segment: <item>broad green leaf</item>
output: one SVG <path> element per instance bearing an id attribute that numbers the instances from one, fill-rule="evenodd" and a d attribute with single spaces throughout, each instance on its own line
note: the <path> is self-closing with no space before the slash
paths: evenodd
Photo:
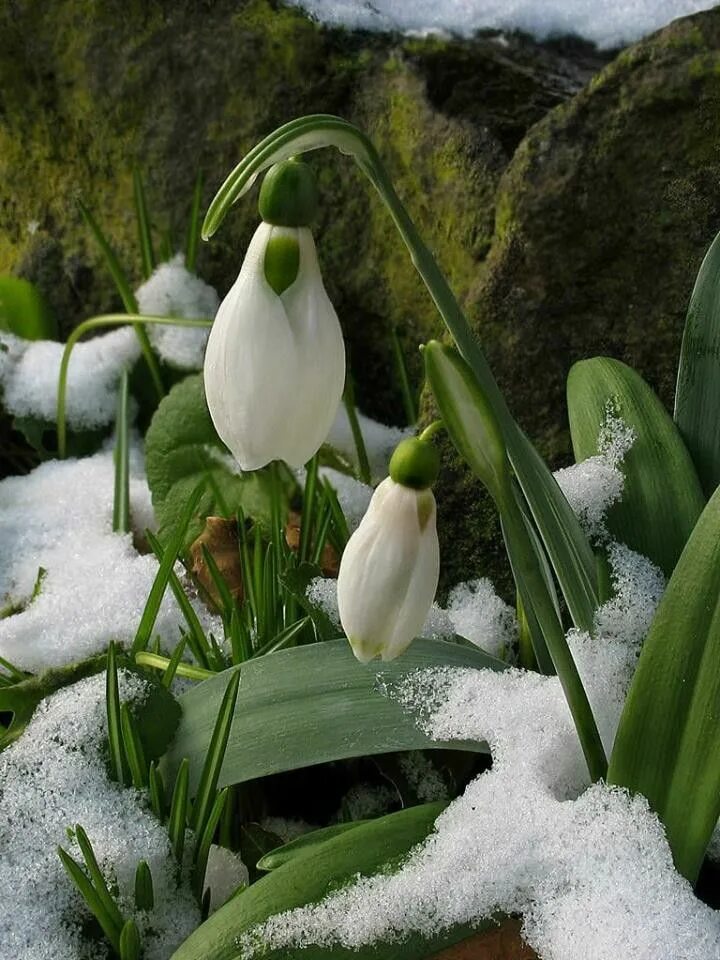
<path id="1" fill-rule="evenodd" d="M 330 826 L 310 831 L 284 844 L 274 847 L 257 861 L 257 868 L 264 871 L 274 870 L 295 858 L 303 856 L 312 851 L 319 844 L 368 822 L 370 820 L 357 820 L 338 823 Z"/>
<path id="2" fill-rule="evenodd" d="M 696 471 L 678 430 L 655 393 L 636 372 L 622 362 L 609 358 L 599 357 L 576 363 L 570 371 L 567 384 L 568 411 L 575 458 L 579 462 L 598 453 L 598 437 L 609 410 L 635 432 L 635 440 L 621 466 L 625 481 L 622 500 L 608 510 L 607 525 L 614 537 L 650 559 L 670 575 L 706 503 Z"/>
<path id="3" fill-rule="evenodd" d="M 720 349 L 720 232 L 711 245 L 701 265 L 690 300 L 681 349 L 676 390 L 674 418 L 695 464 L 706 495 L 710 497 L 720 482 Z"/>
<path id="4" fill-rule="evenodd" d="M 306 904 L 316 902 L 359 875 L 370 876 L 397 866 L 413 847 L 426 838 L 444 807 L 441 802 L 407 809 L 357 826 L 310 848 L 305 855 L 293 858 L 264 877 L 235 897 L 195 931 L 175 953 L 172 960 L 239 960 L 242 954 L 237 939 L 272 916 Z M 464 939 L 473 931 L 467 927 L 455 927 L 427 940 L 415 934 L 402 941 L 382 944 L 360 951 L 337 946 L 321 947 L 310 945 L 278 949 L 263 947 L 263 960 L 352 960 L 365 957 L 375 960 L 418 960 L 441 948 Z"/>
<path id="5" fill-rule="evenodd" d="M 466 750 L 487 751 L 485 744 L 456 741 L 451 744 L 433 741 L 421 731 L 413 716 L 385 692 L 417 669 L 451 666 L 504 670 L 507 665 L 480 651 L 444 641 L 417 639 L 406 653 L 394 661 L 363 666 L 355 659 L 346 640 L 327 641 L 289 649 L 256 658 L 199 684 L 179 698 L 183 716 L 177 734 L 163 761 L 165 782 L 171 782 L 182 757 L 190 758 L 192 791 L 197 786 L 221 700 L 231 677 L 239 669 L 241 680 L 232 728 L 217 787 L 338 759 L 402 750 L 447 746 Z"/>
<path id="6" fill-rule="evenodd" d="M 145 447 L 147 476 L 158 521 L 160 540 L 165 542 L 178 522 L 185 504 L 192 491 L 202 479 L 207 479 L 206 489 L 186 534 L 186 544 L 195 539 L 201 531 L 203 518 L 209 515 L 234 516 L 240 506 L 246 515 L 268 523 L 271 511 L 271 485 L 269 472 L 257 471 L 242 475 L 216 433 L 206 405 L 202 374 L 189 376 L 173 387 L 157 409 L 147 433 Z M 290 495 L 287 485 L 283 494 Z"/>
<path id="7" fill-rule="evenodd" d="M 706 506 L 676 566 L 645 641 L 619 725 L 608 773 L 609 782 L 622 785 L 645 796 L 663 821 L 678 870 L 692 882 L 696 880 L 710 836 L 720 814 L 720 572 L 720 489 Z"/>
<path id="8" fill-rule="evenodd" d="M 47 303 L 37 288 L 27 280 L 12 276 L 0 276 L 0 329 L 28 340 L 56 340 L 58 336 L 57 324 Z"/>

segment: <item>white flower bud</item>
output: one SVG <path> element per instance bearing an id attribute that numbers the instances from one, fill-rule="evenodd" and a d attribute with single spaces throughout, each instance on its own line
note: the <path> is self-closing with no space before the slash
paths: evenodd
<path id="1" fill-rule="evenodd" d="M 275 226 L 261 222 L 250 244 L 238 278 L 220 306 L 209 337 L 204 366 L 206 400 L 216 430 L 243 470 L 255 470 L 278 458 L 297 468 L 309 460 L 325 440 L 339 405 L 345 377 L 345 350 L 338 318 L 323 286 L 312 234 L 307 227 L 292 228 Z M 265 256 L 268 243 L 277 236 L 295 239 L 299 248 L 299 263 L 296 278 L 278 296 L 265 277 Z"/>
<path id="2" fill-rule="evenodd" d="M 393 659 L 404 651 L 421 629 L 434 599 L 439 575 L 439 547 L 436 529 L 436 503 L 431 489 L 414 489 L 398 483 L 388 476 L 376 489 L 366 514 L 345 548 L 340 565 L 337 592 L 341 623 L 358 660 L 366 662 L 379 655 L 384 660 Z"/>

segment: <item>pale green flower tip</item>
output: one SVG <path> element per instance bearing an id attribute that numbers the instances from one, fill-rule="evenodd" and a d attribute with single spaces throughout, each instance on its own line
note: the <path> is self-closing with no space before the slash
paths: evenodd
<path id="1" fill-rule="evenodd" d="M 366 641 L 361 640 L 355 637 L 347 637 L 354 655 L 359 662 L 365 665 L 371 662 L 380 652 L 376 645 L 371 645 Z"/>
<path id="2" fill-rule="evenodd" d="M 300 261 L 300 250 L 297 237 L 286 234 L 272 235 L 266 246 L 264 262 L 264 270 L 266 281 L 279 297 L 296 279 L 299 271 Z"/>
<path id="3" fill-rule="evenodd" d="M 309 226 L 316 213 L 318 204 L 318 193 L 315 175 L 306 163 L 293 159 L 276 164 L 270 168 L 264 179 L 259 196 L 258 207 L 261 218 L 267 223 L 278 226 L 295 227 Z"/>
<path id="4" fill-rule="evenodd" d="M 417 490 L 424 490 L 432 487 L 438 475 L 440 467 L 440 455 L 430 442 L 417 438 L 407 438 L 397 446 L 390 460 L 389 469 L 390 476 L 394 482 L 406 487 Z"/>

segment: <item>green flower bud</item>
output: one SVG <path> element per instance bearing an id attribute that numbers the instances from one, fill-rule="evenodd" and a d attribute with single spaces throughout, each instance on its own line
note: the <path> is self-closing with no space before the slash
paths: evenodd
<path id="1" fill-rule="evenodd" d="M 142 948 L 140 937 L 137 926 L 133 920 L 129 919 L 125 923 L 121 931 L 119 942 L 119 951 L 121 960 L 140 960 Z"/>
<path id="2" fill-rule="evenodd" d="M 494 412 L 472 371 L 456 350 L 437 341 L 430 341 L 423 350 L 427 380 L 434 395 L 445 427 L 454 445 L 497 502 L 503 501 L 510 491 L 510 469 L 505 445 L 501 430 Z"/>
<path id="3" fill-rule="evenodd" d="M 288 160 L 272 166 L 266 175 L 260 190 L 258 207 L 261 218 L 266 222 L 276 226 L 297 227 L 308 226 L 315 215 L 317 209 L 318 195 L 316 180 L 311 168 L 302 161 Z"/>
<path id="4" fill-rule="evenodd" d="M 279 297 L 297 278 L 300 262 L 300 249 L 295 230 L 285 233 L 275 229 L 267 244 L 264 259 L 264 271 L 267 282 Z"/>
<path id="5" fill-rule="evenodd" d="M 417 438 L 408 438 L 400 443 L 396 448 L 391 458 L 389 468 L 390 476 L 394 482 L 412 489 L 423 490 L 431 487 L 437 478 L 440 467 L 440 459 L 438 451 L 427 441 Z"/>

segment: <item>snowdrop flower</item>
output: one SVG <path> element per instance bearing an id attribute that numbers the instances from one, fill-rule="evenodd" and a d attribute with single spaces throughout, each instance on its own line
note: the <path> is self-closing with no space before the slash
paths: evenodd
<path id="1" fill-rule="evenodd" d="M 439 547 L 436 529 L 436 503 L 431 488 L 439 469 L 438 454 L 428 441 L 412 437 L 399 444 L 390 462 L 390 476 L 379 485 L 360 524 L 349 540 L 341 560 L 337 589 L 339 612 L 342 625 L 357 659 L 364 663 L 379 655 L 384 660 L 393 659 L 404 651 L 421 629 L 434 599 L 439 575 Z"/>
<path id="2" fill-rule="evenodd" d="M 220 306 L 209 337 L 203 368 L 207 403 L 216 430 L 243 470 L 255 470 L 278 458 L 297 468 L 308 462 L 326 438 L 340 402 L 345 376 L 345 350 L 338 318 L 323 285 L 312 235 L 307 225 L 314 212 L 316 199 L 315 183 L 306 164 L 288 160 L 269 171 L 260 194 L 260 212 L 263 220 L 251 241 L 238 278 Z"/>

